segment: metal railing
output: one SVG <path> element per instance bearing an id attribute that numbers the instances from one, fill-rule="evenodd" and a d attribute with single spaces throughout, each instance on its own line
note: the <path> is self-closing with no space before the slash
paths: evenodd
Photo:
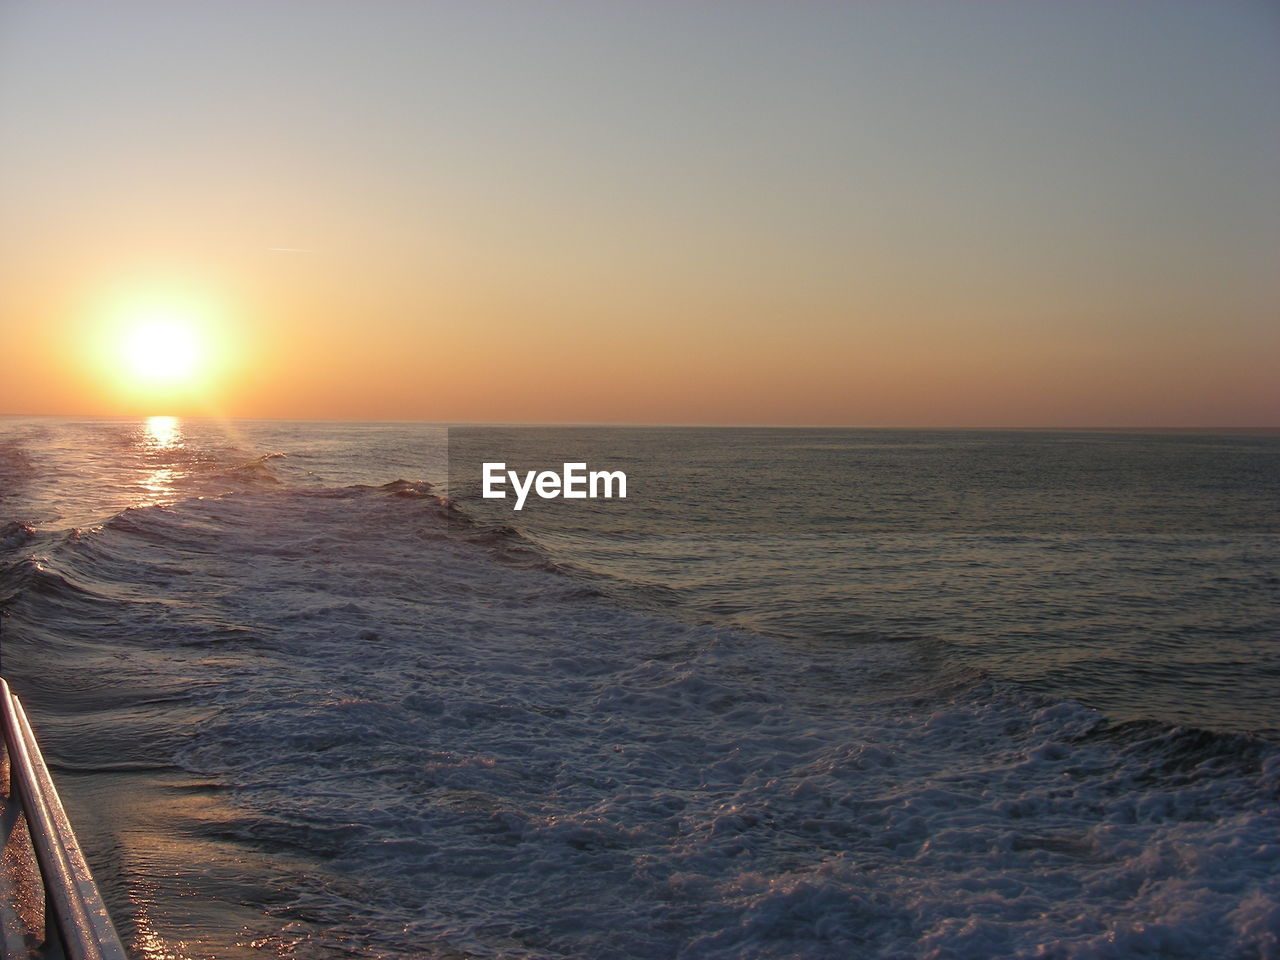
<path id="1" fill-rule="evenodd" d="M 9 762 L 9 804 L 18 804 L 24 816 L 44 890 L 45 943 L 40 946 L 46 956 L 63 956 L 70 960 L 128 960 L 72 830 L 22 706 L 4 680 L 0 678 L 0 724 Z"/>

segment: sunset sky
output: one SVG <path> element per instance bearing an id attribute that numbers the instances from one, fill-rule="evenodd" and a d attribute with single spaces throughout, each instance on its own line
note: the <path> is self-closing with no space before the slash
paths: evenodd
<path id="1" fill-rule="evenodd" d="M 0 330 L 5 348 L 0 414 L 155 414 L 366 419 L 944 426 L 1280 426 L 1280 5 L 1270 0 L 896 2 L 348 2 L 63 2 L 0 0 Z"/>

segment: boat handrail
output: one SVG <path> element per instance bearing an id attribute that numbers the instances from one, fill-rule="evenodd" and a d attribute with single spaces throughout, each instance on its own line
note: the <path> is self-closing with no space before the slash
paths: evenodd
<path id="1" fill-rule="evenodd" d="M 45 890 L 46 928 L 56 926 L 66 960 L 128 960 L 125 952 L 73 832 L 21 703 L 11 692 L 6 681 L 0 678 L 0 722 L 8 755 L 11 799 L 16 797 L 25 814 L 32 845 Z M 50 912 L 55 924 L 48 923 Z"/>

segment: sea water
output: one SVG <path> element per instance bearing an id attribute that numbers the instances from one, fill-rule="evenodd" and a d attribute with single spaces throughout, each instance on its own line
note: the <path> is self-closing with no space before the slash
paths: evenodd
<path id="1" fill-rule="evenodd" d="M 82 842 L 127 943 L 145 957 L 1034 957 L 1280 957 L 1280 623 L 1280 440 L 1275 435 L 496 427 L 149 419 L 145 420 L 0 420 L 0 658 L 31 716 Z M 627 499 L 530 501 L 521 512 L 479 494 L 486 459 L 529 471 L 579 462 L 628 473 Z"/>

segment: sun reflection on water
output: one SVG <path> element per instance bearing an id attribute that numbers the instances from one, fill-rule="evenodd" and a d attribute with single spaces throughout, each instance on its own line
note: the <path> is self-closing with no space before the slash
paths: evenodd
<path id="1" fill-rule="evenodd" d="M 180 472 L 171 468 L 163 468 L 150 472 L 141 482 L 141 487 L 145 490 L 158 496 L 172 493 L 175 481 L 181 476 Z"/>
<path id="2" fill-rule="evenodd" d="M 149 416 L 144 423 L 144 445 L 151 450 L 170 450 L 179 449 L 185 445 L 180 427 L 180 422 L 178 418 L 173 416 Z"/>
<path id="3" fill-rule="evenodd" d="M 145 492 L 145 497 L 139 506 L 170 502 L 174 499 L 176 483 L 184 477 L 187 472 L 179 465 L 175 465 L 173 457 L 183 451 L 186 445 L 179 418 L 172 416 L 150 416 L 143 423 L 138 442 L 147 461 L 145 472 L 136 482 L 138 488 Z"/>
<path id="4" fill-rule="evenodd" d="M 145 905 L 140 905 L 135 916 L 136 933 L 133 944 L 134 951 L 146 960 L 189 960 L 188 944 L 181 940 L 171 941 L 160 934 L 155 928 L 150 918 Z"/>

